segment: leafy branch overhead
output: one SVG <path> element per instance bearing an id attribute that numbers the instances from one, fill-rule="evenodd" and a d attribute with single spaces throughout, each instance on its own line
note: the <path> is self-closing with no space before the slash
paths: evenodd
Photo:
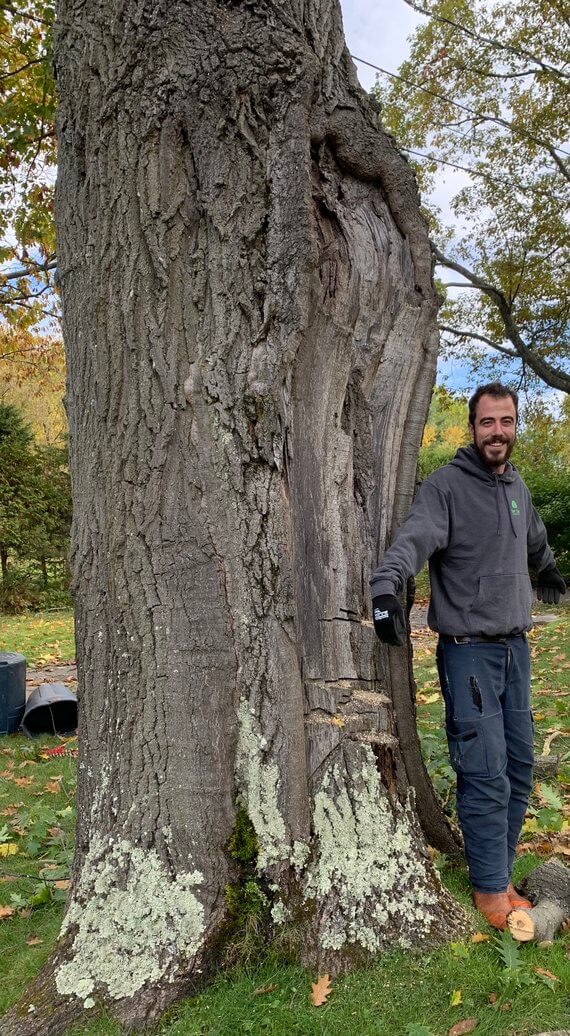
<path id="1" fill-rule="evenodd" d="M 516 0 L 511 5 L 459 2 L 451 6 L 445 0 L 407 4 L 427 17 L 413 36 L 410 56 L 392 81 L 381 80 L 375 89 L 383 107 L 383 120 L 414 163 L 428 209 L 437 264 L 446 273 L 442 285 L 446 298 L 441 314 L 442 338 L 448 353 L 467 356 L 479 374 L 484 363 L 500 372 L 507 366 L 562 391 L 570 392 L 568 272 L 570 258 L 567 213 L 570 194 L 569 110 L 565 88 L 569 60 L 567 27 L 558 4 L 543 5 L 539 0 Z M 435 189 L 450 166 L 460 185 L 447 215 L 440 212 L 435 205 Z"/>
<path id="2" fill-rule="evenodd" d="M 55 315 L 56 307 L 52 286 L 55 252 L 53 209 L 53 187 L 56 158 L 55 122 L 55 85 L 52 72 L 50 31 L 54 16 L 54 4 L 38 0 L 11 0 L 8 4 L 0 1 L 0 224 L 0 261 L 4 270 L 0 278 L 0 313 L 6 320 L 28 329 L 40 320 Z"/>

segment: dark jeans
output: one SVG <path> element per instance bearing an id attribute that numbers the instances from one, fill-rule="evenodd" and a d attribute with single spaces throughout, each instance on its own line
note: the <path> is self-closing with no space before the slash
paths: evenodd
<path id="1" fill-rule="evenodd" d="M 457 811 L 463 834 L 472 888 L 482 892 L 504 891 L 511 877 L 516 847 L 532 787 L 533 747 L 533 723 L 530 708 L 530 660 L 526 635 L 507 637 L 504 642 L 473 642 L 457 644 L 450 639 L 440 639 L 437 650 L 437 660 L 441 686 L 446 708 L 446 730 L 451 762 L 457 774 Z"/>

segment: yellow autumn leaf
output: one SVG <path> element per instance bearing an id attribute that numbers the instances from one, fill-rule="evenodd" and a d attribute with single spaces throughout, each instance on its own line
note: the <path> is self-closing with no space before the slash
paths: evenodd
<path id="1" fill-rule="evenodd" d="M 454 990 L 450 998 L 450 1006 L 453 1007 L 459 1006 L 462 1002 L 462 994 L 461 990 Z"/>
<path id="2" fill-rule="evenodd" d="M 18 847 L 15 843 L 11 843 L 6 843 L 0 844 L 0 857 L 5 857 L 15 855 L 18 853 Z"/>
<path id="3" fill-rule="evenodd" d="M 471 942 L 476 944 L 488 941 L 490 940 L 490 935 L 478 932 L 471 937 Z"/>

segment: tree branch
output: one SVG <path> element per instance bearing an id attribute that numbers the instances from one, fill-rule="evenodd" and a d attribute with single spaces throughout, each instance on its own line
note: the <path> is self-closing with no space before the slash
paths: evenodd
<path id="1" fill-rule="evenodd" d="M 560 69 L 545 62 L 526 49 L 520 49 L 508 44 L 481 35 L 453 20 L 435 13 L 413 0 L 403 0 L 406 4 L 417 12 L 429 18 L 457 29 L 464 34 L 475 40 L 493 48 L 509 52 L 516 56 L 530 60 L 542 70 L 558 76 L 565 79 L 569 77 L 567 73 Z"/>
<path id="2" fill-rule="evenodd" d="M 31 60 L 26 63 L 18 68 L 2 74 L 0 74 L 0 82 L 14 76 L 16 76 L 30 67 L 34 65 L 41 64 L 45 61 L 45 55 L 40 58 Z"/>
<path id="3" fill-rule="evenodd" d="M 55 258 L 43 264 L 34 264 L 33 268 L 27 267 L 22 267 L 13 271 L 0 272 L 0 283 L 20 279 L 28 276 L 33 277 L 40 273 L 56 268 L 57 264 L 57 260 Z"/>
<path id="4" fill-rule="evenodd" d="M 515 350 L 511 350 L 505 347 L 500 345 L 493 340 L 479 333 L 461 329 L 457 329 L 446 325 L 439 325 L 440 331 L 446 332 L 460 338 L 469 339 L 475 339 L 484 343 L 507 356 L 513 358 L 518 358 L 518 354 Z"/>
<path id="5" fill-rule="evenodd" d="M 51 28 L 52 22 L 37 15 L 21 11 L 8 4 L 1 2 L 0 5 L 0 11 L 12 14 L 13 16 L 21 19 L 35 22 L 47 26 Z"/>
<path id="6" fill-rule="evenodd" d="M 512 313 L 512 309 L 502 291 L 463 265 L 445 256 L 432 241 L 432 250 L 438 263 L 458 273 L 466 279 L 470 285 L 477 288 L 494 302 L 502 319 L 507 337 L 514 347 L 518 356 L 540 378 L 553 388 L 570 393 L 570 376 L 559 367 L 554 367 L 546 361 L 534 350 L 528 347 L 520 333 Z"/>
<path id="7" fill-rule="evenodd" d="M 490 122 L 503 127 L 513 134 L 528 140 L 542 148 L 549 154 L 564 177 L 570 182 L 570 169 L 557 153 L 558 150 L 567 155 L 570 153 L 561 147 L 556 148 L 551 144 L 522 128 L 503 118 L 473 109 L 455 100 L 448 95 L 430 89 L 408 78 L 392 72 L 370 62 L 351 54 L 353 59 L 371 67 L 384 74 L 434 98 L 440 100 L 472 115 L 480 122 Z"/>

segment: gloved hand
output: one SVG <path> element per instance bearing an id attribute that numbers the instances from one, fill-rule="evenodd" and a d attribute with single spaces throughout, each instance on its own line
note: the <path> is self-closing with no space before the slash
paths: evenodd
<path id="1" fill-rule="evenodd" d="M 373 600 L 373 616 L 375 632 L 382 642 L 395 646 L 401 646 L 406 640 L 406 625 L 403 611 L 396 596 L 391 594 L 377 596 Z"/>
<path id="2" fill-rule="evenodd" d="M 542 601 L 547 604 L 558 604 L 560 599 L 561 594 L 564 595 L 566 591 L 566 584 L 561 574 L 555 565 L 538 573 L 537 597 L 539 601 Z"/>

